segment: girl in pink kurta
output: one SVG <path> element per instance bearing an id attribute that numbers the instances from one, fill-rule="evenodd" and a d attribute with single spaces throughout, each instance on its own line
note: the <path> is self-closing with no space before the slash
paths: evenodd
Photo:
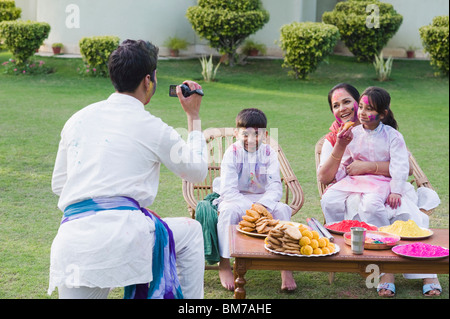
<path id="1" fill-rule="evenodd" d="M 322 197 L 321 204 L 327 223 L 340 221 L 344 219 L 357 219 L 378 226 L 390 225 L 396 218 L 407 219 L 413 219 L 419 226 L 428 227 L 428 216 L 420 211 L 418 207 L 413 207 L 400 217 L 395 215 L 395 209 L 402 205 L 404 199 L 405 203 L 409 202 L 401 196 L 411 191 L 412 185 L 407 182 L 409 167 L 408 153 L 405 142 L 401 133 L 397 131 L 397 125 L 390 107 L 390 95 L 382 88 L 370 87 L 361 95 L 358 114 L 361 125 L 354 127 L 351 131 L 353 138 L 346 148 L 340 167 L 336 175 L 337 183 L 330 187 Z M 376 162 L 377 161 L 390 161 L 389 167 L 390 177 L 369 174 L 354 176 L 347 175 L 347 166 L 355 160 Z M 352 212 L 346 211 L 346 201 L 349 196 L 355 193 L 361 194 L 361 200 L 357 210 Z M 386 209 L 385 202 L 389 205 L 392 209 Z"/>

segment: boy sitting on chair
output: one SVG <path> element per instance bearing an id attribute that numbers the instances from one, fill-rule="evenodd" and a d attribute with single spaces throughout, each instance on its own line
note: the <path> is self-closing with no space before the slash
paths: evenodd
<path id="1" fill-rule="evenodd" d="M 264 113 L 258 109 L 250 108 L 241 111 L 237 116 L 235 134 L 238 140 L 226 150 L 221 164 L 220 187 L 216 192 L 220 194 L 218 208 L 219 214 L 217 228 L 220 255 L 219 274 L 222 285 L 229 290 L 234 290 L 234 277 L 230 267 L 229 234 L 229 227 L 239 223 L 246 212 L 255 203 L 262 205 L 272 214 L 273 218 L 281 220 L 290 220 L 292 210 L 288 205 L 280 202 L 283 190 L 280 175 L 279 163 L 276 151 L 262 141 L 268 136 L 267 129 L 267 119 Z M 291 271 L 281 271 L 282 285 L 283 290 L 291 291 L 296 289 L 296 284 Z"/>

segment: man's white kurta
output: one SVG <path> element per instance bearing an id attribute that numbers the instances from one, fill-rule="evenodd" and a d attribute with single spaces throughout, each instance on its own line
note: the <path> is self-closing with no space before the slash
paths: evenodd
<path id="1" fill-rule="evenodd" d="M 72 116 L 63 127 L 52 180 L 52 189 L 59 197 L 58 207 L 63 211 L 69 205 L 86 199 L 100 197 L 125 196 L 130 197 L 138 201 L 141 207 L 149 207 L 153 202 L 158 191 L 160 164 L 164 164 L 167 168 L 182 178 L 194 182 L 203 181 L 207 173 L 207 162 L 204 136 L 199 130 L 189 133 L 187 143 L 183 140 L 176 130 L 148 112 L 140 101 L 128 95 L 114 93 L 107 100 L 89 105 Z M 49 292 L 53 291 L 54 287 L 61 284 L 92 287 L 121 287 L 132 284 L 148 282 L 152 279 L 151 270 L 154 226 L 152 221 L 139 211 L 111 211 L 100 212 L 94 215 L 70 221 L 62 224 L 52 245 Z"/>

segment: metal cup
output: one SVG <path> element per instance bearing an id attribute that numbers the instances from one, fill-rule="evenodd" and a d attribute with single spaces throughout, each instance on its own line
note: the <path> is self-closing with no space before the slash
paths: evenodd
<path id="1" fill-rule="evenodd" d="M 351 247 L 353 254 L 363 254 L 366 234 L 366 229 L 362 227 L 351 227 Z"/>

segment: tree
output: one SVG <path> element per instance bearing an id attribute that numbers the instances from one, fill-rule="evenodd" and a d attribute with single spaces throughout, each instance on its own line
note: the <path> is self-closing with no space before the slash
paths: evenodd
<path id="1" fill-rule="evenodd" d="M 203 38 L 209 41 L 210 46 L 217 49 L 220 53 L 229 55 L 230 66 L 233 66 L 236 58 L 236 50 L 248 36 L 253 34 L 264 26 L 269 20 L 269 13 L 263 8 L 260 0 L 199 0 L 197 6 L 193 6 L 188 8 L 186 15 L 194 30 Z"/>
<path id="2" fill-rule="evenodd" d="M 338 2 L 333 11 L 324 13 L 322 17 L 323 22 L 337 26 L 339 30 L 341 38 L 349 50 L 354 54 L 358 61 L 373 61 L 375 56 L 379 54 L 382 49 L 398 30 L 403 20 L 403 16 L 396 12 L 391 4 L 378 1 L 379 0 L 347 0 L 349 1 Z"/>
<path id="3" fill-rule="evenodd" d="M 13 0 L 0 0 L 0 22 L 3 21 L 11 21 L 16 20 L 20 17 L 21 13 L 21 8 L 17 8 L 15 5 L 15 1 Z"/>

